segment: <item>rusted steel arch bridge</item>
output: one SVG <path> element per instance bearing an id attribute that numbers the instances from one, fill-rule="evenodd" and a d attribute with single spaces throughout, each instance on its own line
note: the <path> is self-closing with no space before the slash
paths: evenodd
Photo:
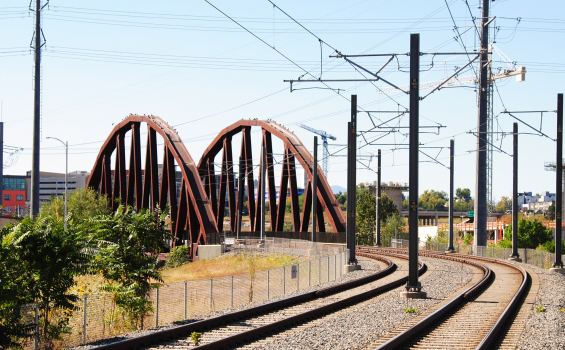
<path id="1" fill-rule="evenodd" d="M 120 201 L 137 210 L 144 208 L 154 209 L 158 206 L 163 208 L 169 203 L 172 236 L 191 242 L 191 254 L 195 256 L 197 245 L 209 243 L 206 235 L 216 234 L 223 229 L 225 199 L 227 195 L 230 218 L 230 229 L 235 231 L 237 209 L 233 155 L 231 141 L 235 134 L 242 133 L 241 157 L 243 158 L 248 194 L 254 194 L 256 190 L 253 177 L 253 161 L 251 149 L 251 127 L 262 127 L 262 144 L 267 148 L 267 187 L 271 213 L 271 226 L 273 231 L 283 231 L 287 193 L 290 189 L 293 231 L 307 232 L 312 206 L 312 156 L 294 134 L 273 121 L 242 120 L 222 130 L 207 149 L 197 167 L 177 132 L 160 118 L 155 116 L 130 115 L 114 127 L 101 149 L 92 170 L 87 186 L 108 197 L 110 206 L 115 209 Z M 334 233 L 345 231 L 345 219 L 324 175 L 319 166 L 318 171 L 318 232 L 325 232 L 323 210 L 327 214 Z M 284 149 L 279 200 L 277 204 L 274 172 L 272 139 L 273 135 L 283 141 Z M 300 214 L 296 174 L 296 160 L 305 169 L 308 179 L 304 208 Z M 249 195 L 249 211 L 252 231 L 257 231 L 260 221 L 260 201 L 256 201 L 254 195 Z M 222 151 L 222 160 L 219 183 L 215 182 L 214 157 Z M 142 163 L 141 129 L 147 129 L 147 136 L 144 169 Z M 163 139 L 162 169 L 159 173 L 157 134 Z M 128 159 L 126 159 L 126 136 L 129 132 L 131 142 Z M 175 164 L 180 168 L 181 179 L 177 179 Z M 216 187 L 219 186 L 219 197 L 216 198 Z M 263 193 L 259 187 L 256 193 Z"/>
<path id="2" fill-rule="evenodd" d="M 227 194 L 231 230 L 236 231 L 236 214 L 237 210 L 232 143 L 233 136 L 241 133 L 241 148 L 240 155 L 247 184 L 248 202 L 251 231 L 258 231 L 260 223 L 261 202 L 255 198 L 255 188 L 253 174 L 254 164 L 259 164 L 258 178 L 261 178 L 261 161 L 253 163 L 251 136 L 251 127 L 260 127 L 262 131 L 262 145 L 266 150 L 266 186 L 269 202 L 270 222 L 272 231 L 283 231 L 287 194 L 290 190 L 293 232 L 307 232 L 312 208 L 312 171 L 313 157 L 295 134 L 273 121 L 251 120 L 241 120 L 222 130 L 205 151 L 197 166 L 216 217 L 218 230 L 223 230 L 224 211 Z M 318 232 L 326 232 L 323 213 L 325 211 L 334 233 L 345 231 L 345 218 L 320 166 L 318 164 L 318 189 L 317 224 Z M 279 198 L 277 204 L 272 137 L 282 140 L 284 146 Z M 296 169 L 296 161 L 304 168 L 308 178 L 305 195 L 304 207 L 301 213 L 299 208 Z M 216 183 L 214 158 L 221 152 L 222 159 L 219 184 Z M 265 193 L 259 180 L 256 193 Z M 218 203 L 214 194 L 219 185 Z M 263 159 L 262 153 L 258 159 Z"/>
<path id="3" fill-rule="evenodd" d="M 217 233 L 216 223 L 211 206 L 205 193 L 195 163 L 175 130 L 160 118 L 155 116 L 131 115 L 116 125 L 102 147 L 92 170 L 87 186 L 94 189 L 107 196 L 113 210 L 118 206 L 117 199 L 137 210 L 144 208 L 154 209 L 158 206 L 163 209 L 168 203 L 170 207 L 171 231 L 173 236 L 191 241 L 194 255 L 197 245 L 207 243 L 206 234 Z M 142 170 L 141 139 L 141 128 L 146 128 L 147 132 L 145 167 Z M 157 133 L 163 140 L 164 146 L 162 160 L 162 169 L 159 175 L 157 141 Z M 125 138 L 127 133 L 131 133 L 131 144 L 129 152 L 129 167 L 126 168 Z M 182 176 L 179 194 L 177 190 L 175 162 L 180 169 Z M 111 169 L 112 156 L 114 153 L 114 170 Z"/>

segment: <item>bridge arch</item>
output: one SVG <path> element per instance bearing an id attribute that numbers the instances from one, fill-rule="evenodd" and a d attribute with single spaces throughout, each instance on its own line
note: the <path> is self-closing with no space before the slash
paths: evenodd
<path id="1" fill-rule="evenodd" d="M 266 184 L 269 201 L 271 231 L 283 231 L 287 194 L 290 189 L 290 195 L 293 231 L 307 232 L 312 208 L 312 173 L 313 157 L 296 135 L 274 121 L 254 120 L 240 120 L 222 130 L 204 152 L 197 167 L 213 210 L 217 225 L 217 230 L 221 231 L 223 227 L 225 202 L 227 197 L 230 220 L 230 227 L 232 231 L 236 231 L 236 212 L 238 207 L 236 197 L 234 164 L 232 150 L 232 136 L 241 133 L 241 147 L 240 156 L 242 160 L 243 173 L 246 175 L 247 193 L 262 193 L 259 182 L 255 187 L 253 176 L 253 162 L 251 147 L 251 127 L 260 127 L 262 131 L 262 145 L 266 150 Z M 332 227 L 332 233 L 345 232 L 345 218 L 321 168 L 318 164 L 318 194 L 317 223 L 318 232 L 326 232 L 323 214 L 324 210 Z M 272 140 L 273 136 L 281 140 L 284 146 L 281 179 L 279 189 L 281 194 L 277 200 L 273 162 L 273 149 Z M 302 166 L 308 177 L 305 195 L 304 207 L 301 214 L 299 209 L 296 170 L 296 161 Z M 248 195 L 248 202 L 251 231 L 257 231 L 260 224 L 260 201 L 255 200 L 255 195 Z M 222 157 L 219 186 L 218 198 L 214 195 L 218 184 L 216 179 L 214 159 L 221 152 Z"/>
<path id="2" fill-rule="evenodd" d="M 208 244 L 208 235 L 217 233 L 217 226 L 211 206 L 199 176 L 195 163 L 175 130 L 160 118 L 156 116 L 130 115 L 115 126 L 103 145 L 93 166 L 87 186 L 107 196 L 113 209 L 118 206 L 117 199 L 137 210 L 144 208 L 154 209 L 158 206 L 162 208 L 168 203 L 170 207 L 171 233 L 177 238 L 189 240 L 192 244 L 191 253 L 193 257 L 199 244 Z M 147 138 L 145 160 L 145 168 L 142 170 L 141 139 L 142 123 L 147 129 Z M 164 145 L 161 170 L 158 163 L 157 134 L 161 135 Z M 129 167 L 126 169 L 126 136 L 130 132 L 131 143 L 129 153 Z M 112 156 L 114 160 L 114 170 L 111 169 Z M 180 169 L 180 178 L 178 178 L 176 166 Z"/>

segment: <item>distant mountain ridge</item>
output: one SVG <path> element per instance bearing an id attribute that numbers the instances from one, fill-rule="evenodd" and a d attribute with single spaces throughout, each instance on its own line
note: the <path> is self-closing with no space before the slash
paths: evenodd
<path id="1" fill-rule="evenodd" d="M 331 188 L 334 194 L 336 194 L 340 192 L 343 194 L 344 193 L 348 190 L 347 189 L 338 185 L 332 185 Z"/>

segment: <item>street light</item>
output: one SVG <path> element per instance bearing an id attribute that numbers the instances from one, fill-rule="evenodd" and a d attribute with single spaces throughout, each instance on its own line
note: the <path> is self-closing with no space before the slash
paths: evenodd
<path id="1" fill-rule="evenodd" d="M 61 140 L 57 138 L 51 137 L 45 137 L 48 139 L 53 139 L 58 141 L 62 143 L 65 147 L 66 162 L 65 177 L 65 195 L 64 224 L 64 228 L 66 231 L 67 227 L 68 204 L 68 187 L 67 183 L 68 165 L 68 142 L 64 142 Z"/>

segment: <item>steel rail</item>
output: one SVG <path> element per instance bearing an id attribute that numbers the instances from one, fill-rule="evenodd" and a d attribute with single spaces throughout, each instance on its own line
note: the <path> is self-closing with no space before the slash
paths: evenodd
<path id="1" fill-rule="evenodd" d="M 196 347 L 198 349 L 215 349 L 230 348 L 247 343 L 251 340 L 282 331 L 289 328 L 340 310 L 368 299 L 379 295 L 405 284 L 408 280 L 408 276 L 406 276 L 384 285 L 361 293 L 320 307 L 294 316 L 289 317 L 273 323 L 263 326 L 206 344 Z M 407 259 L 407 255 L 401 255 L 393 253 L 383 253 L 381 254 L 402 259 Z M 330 287 L 314 292 L 318 295 L 327 295 L 330 290 L 335 287 Z M 427 267 L 423 262 L 419 262 L 420 267 L 418 271 L 420 275 L 426 272 Z M 377 257 L 372 254 L 360 253 L 358 255 L 374 259 Z"/>
<path id="2" fill-rule="evenodd" d="M 221 326 L 243 319 L 252 317 L 258 315 L 268 313 L 320 298 L 365 284 L 387 276 L 395 271 L 398 267 L 391 260 L 371 254 L 366 254 L 363 256 L 386 263 L 387 267 L 377 272 L 361 278 L 349 281 L 315 291 L 305 293 L 268 303 L 255 307 L 203 320 L 134 338 L 127 339 L 93 348 L 101 350 L 136 349 L 188 336 L 193 332 L 201 332 Z M 400 258 L 406 259 L 406 256 L 390 253 L 383 254 Z M 422 262 L 421 273 L 425 272 L 426 266 Z M 215 344 L 217 349 L 218 342 L 210 343 Z M 245 333 L 247 338 L 250 334 L 246 332 Z M 293 319 L 293 323 L 299 321 Z M 282 327 L 278 323 L 276 327 Z M 205 345 L 198 348 L 205 348 Z"/>
<path id="3" fill-rule="evenodd" d="M 417 334 L 430 325 L 442 316 L 452 311 L 457 307 L 462 306 L 474 296 L 486 290 L 494 275 L 489 268 L 483 265 L 472 261 L 475 260 L 503 265 L 507 266 L 519 271 L 522 275 L 522 283 L 513 297 L 481 342 L 476 348 L 476 350 L 485 350 L 489 348 L 498 335 L 499 331 L 504 327 L 506 321 L 525 293 L 531 278 L 527 272 L 521 267 L 508 262 L 484 257 L 471 256 L 459 254 L 425 251 L 420 251 L 418 255 L 444 259 L 448 260 L 465 262 L 472 265 L 483 269 L 484 274 L 480 281 L 462 293 L 445 305 L 410 328 L 391 339 L 375 349 L 382 350 L 395 349 L 400 347 L 408 342 Z M 392 253 L 407 252 L 407 249 L 391 248 L 376 248 L 358 247 L 357 249 L 373 253 L 388 252 Z"/>

